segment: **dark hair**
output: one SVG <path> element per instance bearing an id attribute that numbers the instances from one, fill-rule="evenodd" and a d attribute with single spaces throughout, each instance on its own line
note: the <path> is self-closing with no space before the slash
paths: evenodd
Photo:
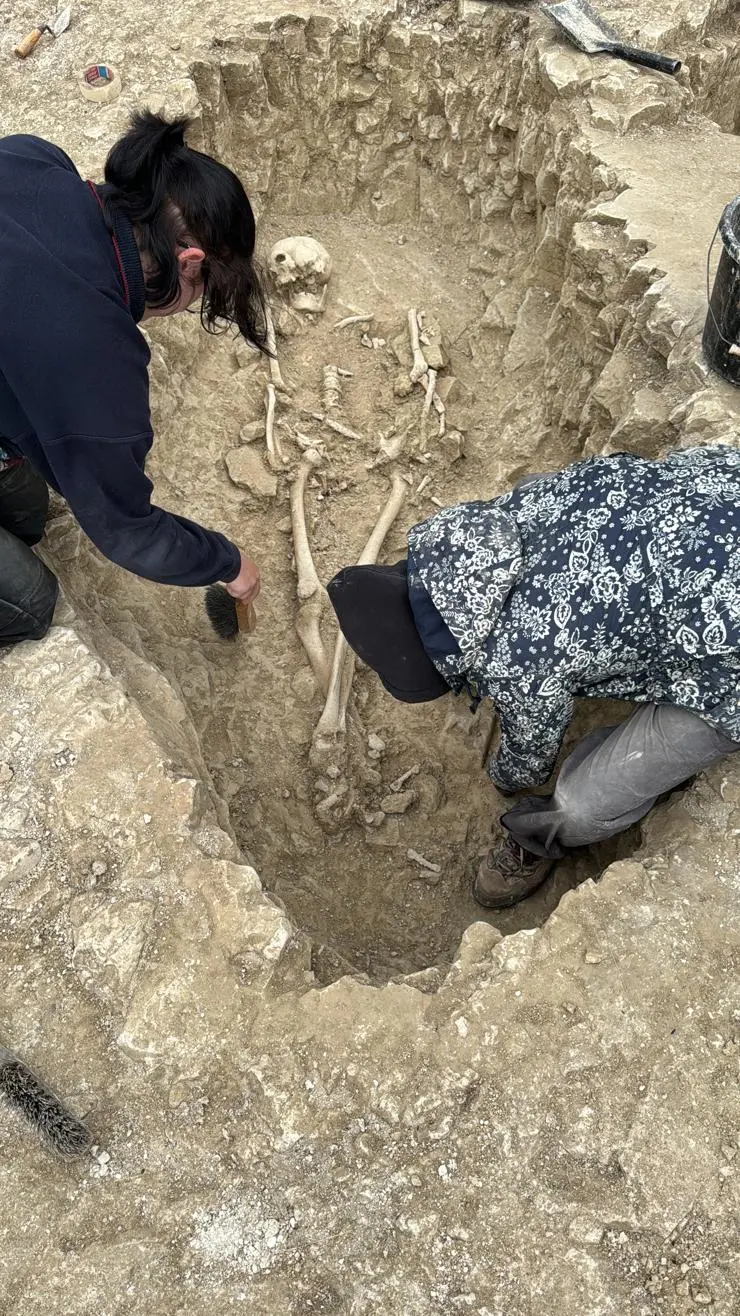
<path id="1" fill-rule="evenodd" d="M 133 114 L 131 129 L 112 147 L 105 165 L 106 194 L 105 205 L 121 212 L 137 230 L 137 236 L 153 267 L 146 284 L 147 305 L 161 309 L 176 300 L 180 286 L 176 246 L 186 234 L 205 250 L 204 291 L 200 313 L 203 326 L 210 333 L 220 332 L 228 325 L 235 325 L 246 339 L 264 351 L 266 344 L 265 307 L 258 269 L 254 263 L 255 221 L 249 199 L 238 177 L 226 166 L 185 144 L 184 135 L 190 123 L 185 117 L 170 121 L 147 110 Z"/>

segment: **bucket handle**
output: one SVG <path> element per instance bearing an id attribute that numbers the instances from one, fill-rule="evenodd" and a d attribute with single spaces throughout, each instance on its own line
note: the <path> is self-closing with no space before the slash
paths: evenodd
<path id="1" fill-rule="evenodd" d="M 706 274 L 706 286 L 709 311 L 713 324 L 718 336 L 723 343 L 729 347 L 734 347 L 736 344 L 724 336 L 717 322 L 711 303 L 710 278 L 710 264 L 712 251 L 720 228 L 719 222 L 716 227 L 707 253 Z"/>

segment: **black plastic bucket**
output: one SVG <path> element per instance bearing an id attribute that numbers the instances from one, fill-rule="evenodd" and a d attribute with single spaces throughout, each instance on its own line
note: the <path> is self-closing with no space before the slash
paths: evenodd
<path id="1" fill-rule="evenodd" d="M 731 354 L 730 348 L 736 344 L 740 350 L 740 195 L 726 206 L 718 226 L 723 247 L 709 303 L 709 310 L 704 329 L 702 343 L 705 356 L 711 368 L 735 386 L 740 388 L 740 355 Z"/>

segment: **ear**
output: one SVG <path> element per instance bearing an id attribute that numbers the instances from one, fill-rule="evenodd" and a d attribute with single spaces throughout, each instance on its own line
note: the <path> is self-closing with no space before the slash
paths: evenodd
<path id="1" fill-rule="evenodd" d="M 196 247 L 188 247 L 178 252 L 177 258 L 181 277 L 192 284 L 200 281 L 202 266 L 205 260 L 205 254 L 203 250 Z"/>

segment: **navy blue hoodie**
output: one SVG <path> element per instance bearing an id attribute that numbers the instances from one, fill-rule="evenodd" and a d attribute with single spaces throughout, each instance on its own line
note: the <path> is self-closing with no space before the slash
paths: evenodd
<path id="1" fill-rule="evenodd" d="M 0 138 L 0 444 L 11 455 L 25 456 L 66 499 L 83 530 L 106 557 L 135 574 L 161 583 L 190 586 L 233 580 L 240 570 L 239 550 L 223 536 L 151 504 L 151 484 L 143 467 L 153 439 L 148 394 L 149 349 L 136 324 L 144 313 L 144 278 L 131 226 L 122 218 L 115 223 L 115 245 L 94 190 L 81 178 L 71 160 L 58 148 L 32 136 Z"/>

